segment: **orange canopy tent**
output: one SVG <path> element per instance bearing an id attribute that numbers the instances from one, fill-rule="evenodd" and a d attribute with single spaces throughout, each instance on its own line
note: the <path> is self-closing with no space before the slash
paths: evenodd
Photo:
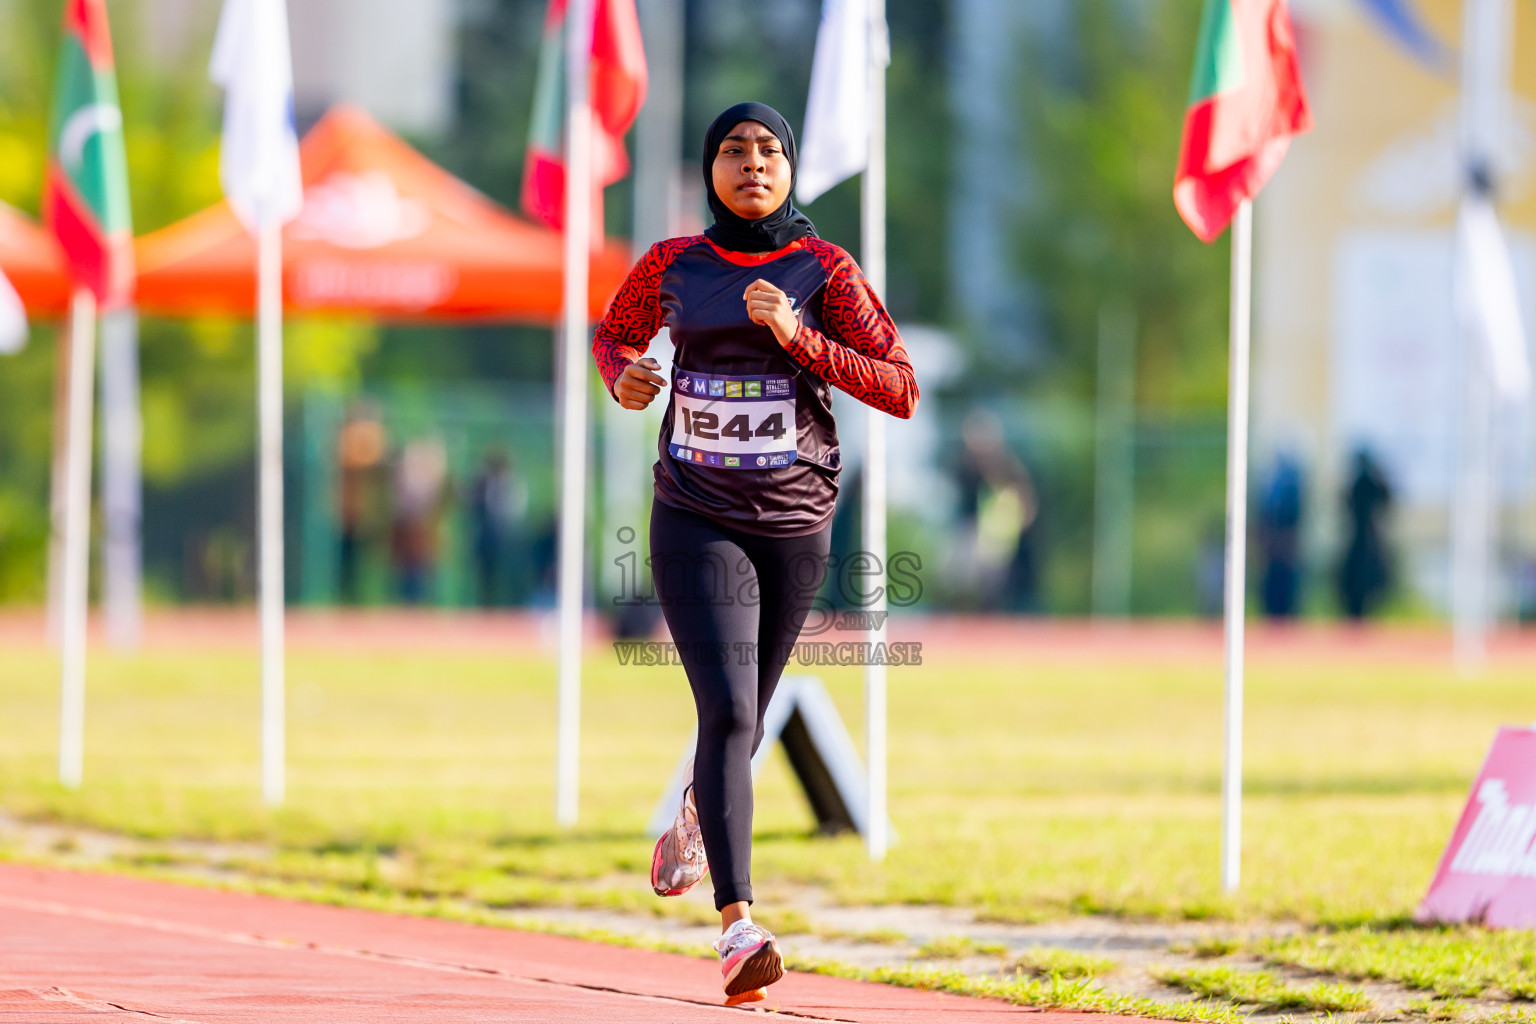
<path id="1" fill-rule="evenodd" d="M 305 191 L 303 211 L 283 232 L 283 290 L 286 310 L 296 313 L 353 312 L 404 320 L 469 318 L 553 323 L 561 306 L 562 249 L 561 234 L 518 218 L 422 156 L 359 109 L 343 106 L 332 109 L 305 137 L 299 150 Z M 137 307 L 145 314 L 175 316 L 206 314 L 254 315 L 256 289 L 256 244 L 226 201 L 137 240 Z M 626 245 L 610 240 L 592 254 L 588 312 L 595 320 L 617 289 L 632 262 Z"/>
<path id="2" fill-rule="evenodd" d="M 71 286 L 61 252 L 55 239 L 49 232 L 6 204 L 0 202 L 0 268 L 15 288 L 29 314 L 33 316 L 49 316 L 61 314 L 68 308 Z"/>

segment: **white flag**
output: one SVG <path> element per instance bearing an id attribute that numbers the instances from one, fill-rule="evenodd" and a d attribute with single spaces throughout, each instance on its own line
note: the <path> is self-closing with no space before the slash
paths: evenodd
<path id="1" fill-rule="evenodd" d="M 1500 395 L 1507 400 L 1519 400 L 1531 392 L 1532 376 L 1516 281 L 1510 254 L 1492 204 L 1485 196 L 1469 195 L 1462 203 L 1457 223 L 1455 293 L 1459 315 L 1468 332 L 1478 337 L 1484 347 L 1493 382 Z"/>
<path id="2" fill-rule="evenodd" d="M 872 26 L 868 0 L 825 0 L 815 48 L 807 109 L 799 151 L 797 199 L 807 204 L 842 181 L 864 170 L 868 163 L 870 122 L 869 91 L 872 56 L 884 64 L 889 62 L 884 26 Z"/>
<path id="3" fill-rule="evenodd" d="M 28 336 L 28 325 L 24 306 L 19 296 L 3 272 L 0 272 L 0 354 L 13 354 L 19 352 L 25 346 Z"/>
<path id="4" fill-rule="evenodd" d="M 285 0 L 226 0 L 216 35 L 210 70 L 212 80 L 225 89 L 225 114 L 220 160 L 220 179 L 227 198 L 246 227 L 255 232 L 261 224 L 272 221 L 283 224 L 297 216 L 302 206 L 302 183 L 293 110 L 293 80 Z"/>

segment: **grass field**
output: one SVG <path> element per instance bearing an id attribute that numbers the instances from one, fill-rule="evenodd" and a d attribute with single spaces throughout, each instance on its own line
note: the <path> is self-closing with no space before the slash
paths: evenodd
<path id="1" fill-rule="evenodd" d="M 1150 658 L 1088 648 L 1070 658 L 951 653 L 891 674 L 891 814 L 901 839 L 883 865 L 871 866 L 854 838 L 820 839 L 781 758 L 759 780 L 755 874 L 766 919 L 778 894 L 811 887 L 842 904 L 937 904 L 971 908 L 990 921 L 1035 921 L 1085 914 L 1173 920 L 1304 923 L 1301 934 L 1221 948 L 1318 973 L 1323 989 L 1338 979 L 1387 978 L 1427 992 L 1423 1016 L 1464 1016 L 1445 1000 L 1485 996 L 1528 1009 L 1536 990 L 1531 936 L 1404 927 L 1426 885 L 1496 726 L 1536 719 L 1529 665 L 1498 665 L 1481 681 L 1456 680 L 1446 659 L 1255 656 L 1248 679 L 1244 886 L 1235 898 L 1218 892 L 1221 679 L 1216 657 Z M 691 727 L 691 704 L 679 669 L 621 667 L 611 653 L 591 657 L 584 680 L 581 826 L 566 834 L 553 824 L 554 664 L 544 657 L 299 651 L 290 657 L 289 802 L 275 813 L 258 800 L 257 663 L 249 655 L 205 650 L 92 657 L 84 789 L 66 793 L 55 784 L 56 661 L 37 649 L 1 649 L 0 806 L 18 817 L 67 822 L 137 836 L 265 843 L 277 852 L 235 864 L 254 878 L 325 885 L 330 891 L 457 899 L 485 907 L 572 906 L 699 915 L 699 903 L 655 900 L 644 883 L 651 845 L 643 826 Z M 1240 1006 L 1360 1011 L 1356 996 L 1330 991 L 1309 1002 L 1259 977 L 1235 985 L 1217 966 L 1165 982 Z M 857 669 L 818 670 L 857 736 L 862 690 Z"/>

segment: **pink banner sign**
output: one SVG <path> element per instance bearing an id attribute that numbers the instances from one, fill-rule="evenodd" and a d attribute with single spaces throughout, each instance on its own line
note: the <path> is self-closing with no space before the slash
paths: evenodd
<path id="1" fill-rule="evenodd" d="M 1461 922 L 1471 921 L 1497 927 L 1536 928 L 1536 780 L 1536 730 L 1505 727 L 1499 731 L 1473 787 L 1471 796 L 1443 855 L 1431 886 L 1416 915 L 1420 921 Z"/>

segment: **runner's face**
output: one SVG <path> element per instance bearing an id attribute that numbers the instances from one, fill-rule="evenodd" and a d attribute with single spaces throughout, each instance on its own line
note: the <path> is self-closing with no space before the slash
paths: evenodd
<path id="1" fill-rule="evenodd" d="M 756 121 L 743 121 L 735 125 L 720 146 L 712 166 L 712 181 L 717 195 L 733 213 L 747 220 L 761 219 L 778 209 L 789 194 L 791 175 L 790 163 L 778 138 Z"/>

